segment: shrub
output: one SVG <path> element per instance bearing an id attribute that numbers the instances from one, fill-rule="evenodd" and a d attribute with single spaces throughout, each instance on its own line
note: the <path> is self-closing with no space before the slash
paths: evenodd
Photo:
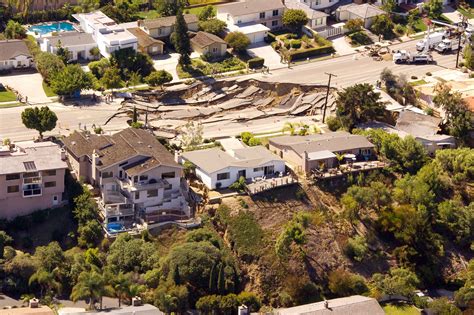
<path id="1" fill-rule="evenodd" d="M 266 37 L 265 38 L 265 42 L 270 43 L 272 43 L 276 41 L 276 35 L 270 32 L 268 32 Z"/>
<path id="2" fill-rule="evenodd" d="M 225 38 L 225 40 L 232 49 L 237 52 L 244 52 L 250 44 L 250 41 L 246 35 L 240 32 L 231 32 L 230 34 L 229 32 Z"/>
<path id="3" fill-rule="evenodd" d="M 396 26 L 395 24 L 394 31 L 397 36 L 401 36 L 405 34 L 405 29 L 403 25 L 399 24 L 397 24 Z"/>
<path id="4" fill-rule="evenodd" d="M 349 238 L 349 239 L 344 249 L 345 252 L 347 256 L 356 261 L 360 262 L 364 260 L 364 259 L 367 255 L 369 250 L 367 244 L 366 239 L 362 236 L 357 236 L 353 238 Z"/>
<path id="5" fill-rule="evenodd" d="M 253 137 L 249 139 L 248 144 L 250 146 L 256 146 L 261 145 L 261 140 L 258 138 Z"/>
<path id="6" fill-rule="evenodd" d="M 290 47 L 296 49 L 302 48 L 301 47 L 301 40 L 294 39 L 290 41 Z"/>
<path id="7" fill-rule="evenodd" d="M 324 46 L 322 47 L 303 49 L 296 51 L 286 52 L 287 57 L 290 57 L 290 60 L 294 60 L 301 59 L 329 54 L 334 52 L 334 48 L 331 46 Z"/>
<path id="8" fill-rule="evenodd" d="M 252 69 L 254 69 L 261 68 L 264 64 L 264 58 L 256 57 L 258 58 L 253 58 L 249 60 L 248 61 L 248 67 Z"/>
<path id="9" fill-rule="evenodd" d="M 327 118 L 326 123 L 329 129 L 329 130 L 333 131 L 337 131 L 337 130 L 341 129 L 342 125 L 340 121 L 337 117 L 333 116 L 331 116 Z"/>
<path id="10" fill-rule="evenodd" d="M 417 80 L 418 78 L 419 77 L 412 75 L 414 76 L 411 76 L 412 81 L 413 80 Z"/>
<path id="11" fill-rule="evenodd" d="M 426 75 L 428 76 L 432 76 L 432 73 L 431 72 L 427 72 Z"/>

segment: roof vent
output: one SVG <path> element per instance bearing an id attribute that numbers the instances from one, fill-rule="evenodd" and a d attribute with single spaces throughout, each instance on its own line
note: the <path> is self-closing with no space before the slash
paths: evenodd
<path id="1" fill-rule="evenodd" d="M 29 307 L 32 308 L 38 308 L 39 306 L 39 300 L 35 298 L 33 298 L 29 300 Z"/>
<path id="2" fill-rule="evenodd" d="M 133 298 L 132 299 L 132 306 L 141 306 L 142 304 L 142 299 L 140 297 L 136 296 Z"/>
<path id="3" fill-rule="evenodd" d="M 148 145 L 148 148 L 152 148 L 152 146 L 150 145 Z"/>

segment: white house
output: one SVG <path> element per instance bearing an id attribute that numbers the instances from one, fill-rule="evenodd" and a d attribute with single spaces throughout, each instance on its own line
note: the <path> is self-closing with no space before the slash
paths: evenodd
<path id="1" fill-rule="evenodd" d="M 386 12 L 380 8 L 372 4 L 367 3 L 361 4 L 353 3 L 341 6 L 336 10 L 336 18 L 340 21 L 346 21 L 354 19 L 361 19 L 364 23 L 364 27 L 368 29 L 372 25 L 373 21 L 376 16 L 386 14 Z"/>
<path id="2" fill-rule="evenodd" d="M 316 29 L 327 26 L 327 20 L 328 14 L 322 11 L 312 8 L 307 2 L 298 0 L 285 0 L 285 4 L 288 9 L 298 9 L 303 10 L 306 14 L 308 18 L 308 26 L 313 29 Z M 339 2 L 332 1 L 331 4 Z"/>
<path id="3" fill-rule="evenodd" d="M 110 18 L 100 11 L 95 11 L 88 13 L 74 14 L 73 16 L 80 24 L 80 26 L 84 32 L 92 34 L 102 55 L 105 57 L 109 57 L 113 52 L 121 49 L 130 48 L 134 49 L 136 51 L 138 48 L 138 39 L 124 27 L 122 25 L 118 25 L 114 20 Z"/>
<path id="4" fill-rule="evenodd" d="M 266 176 L 268 177 L 277 174 L 285 172 L 285 162 L 276 155 L 272 153 L 262 146 L 255 146 L 235 149 L 226 151 L 216 148 L 186 152 L 179 157 L 180 164 L 188 161 L 195 165 L 195 169 L 196 175 L 209 189 L 224 188 L 228 187 L 242 176 L 249 180 L 253 178 Z"/>
<path id="5" fill-rule="evenodd" d="M 23 68 L 30 68 L 33 64 L 33 60 L 31 55 L 24 41 L 20 40 L 4 40 L 0 42 L 0 70 L 18 69 Z"/>
<path id="6" fill-rule="evenodd" d="M 274 29 L 282 28 L 282 17 L 285 7 L 281 1 L 282 0 L 249 0 L 242 2 L 235 2 L 217 6 L 217 18 L 227 23 L 227 27 L 230 32 L 237 31 L 244 33 L 250 39 L 251 43 L 263 42 L 269 30 Z"/>
<path id="7" fill-rule="evenodd" d="M 77 32 L 65 32 L 59 34 L 55 36 L 44 37 L 39 40 L 41 50 L 47 52 L 55 54 L 60 46 L 64 48 L 67 48 L 70 54 L 69 59 L 73 61 L 80 60 L 89 60 L 95 57 L 90 53 L 91 49 L 97 47 L 97 43 L 95 41 L 91 33 Z"/>

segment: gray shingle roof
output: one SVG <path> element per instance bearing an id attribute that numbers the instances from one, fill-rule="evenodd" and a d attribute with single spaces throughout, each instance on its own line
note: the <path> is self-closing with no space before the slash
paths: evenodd
<path id="1" fill-rule="evenodd" d="M 126 160 L 136 156 L 144 156 L 140 163 L 131 168 L 127 169 L 127 174 L 132 175 L 138 174 L 152 168 L 162 165 L 181 168 L 181 166 L 174 161 L 174 156 L 160 143 L 156 139 L 153 134 L 145 130 L 139 129 L 127 128 L 111 136 L 86 135 L 82 133 L 75 132 L 63 140 L 68 150 L 72 152 L 77 157 L 86 155 L 90 157 L 95 149 L 100 157 L 100 162 L 99 169 L 104 169 L 112 165 Z"/>
<path id="2" fill-rule="evenodd" d="M 379 15 L 386 14 L 386 12 L 374 5 L 366 3 L 362 4 L 357 4 L 354 3 L 342 6 L 337 9 L 343 11 L 348 11 L 353 14 L 358 16 L 363 19 L 371 18 Z"/>
<path id="3" fill-rule="evenodd" d="M 151 28 L 170 27 L 174 25 L 176 21 L 176 16 L 169 16 L 167 17 L 162 17 L 154 19 L 146 19 L 142 21 L 138 21 L 140 26 L 144 25 L 146 27 L 150 29 Z M 184 19 L 187 24 L 196 23 L 199 21 L 197 16 L 193 14 L 184 14 Z"/>
<path id="4" fill-rule="evenodd" d="M 0 41 L 0 60 L 7 60 L 15 58 L 16 56 L 23 55 L 31 57 L 31 55 L 25 42 L 21 40 L 2 40 L 4 41 Z"/>
<path id="5" fill-rule="evenodd" d="M 433 117 L 428 115 L 420 114 L 410 111 L 402 111 L 399 115 L 395 128 L 399 130 L 403 131 L 413 136 L 423 136 L 432 135 L 436 134 L 439 129 L 439 125 L 441 122 L 440 118 Z"/>
<path id="6" fill-rule="evenodd" d="M 202 48 L 206 47 L 215 43 L 219 43 L 226 44 L 226 42 L 221 38 L 213 34 L 201 31 L 199 31 L 192 39 L 191 37 L 191 42 L 195 45 Z"/>
<path id="7" fill-rule="evenodd" d="M 204 171 L 208 173 L 213 173 L 228 167 L 251 167 L 255 168 L 272 161 L 283 161 L 279 157 L 262 146 L 257 146 L 234 150 L 234 156 L 219 149 L 215 148 L 185 152 L 182 155 L 183 158 L 191 162 Z"/>
<path id="8" fill-rule="evenodd" d="M 60 33 L 56 36 L 45 37 L 50 41 L 50 42 L 52 46 L 57 46 L 60 41 L 62 43 L 60 44 L 64 47 L 80 45 L 84 45 L 95 44 L 95 40 L 93 39 L 92 34 L 87 33 L 71 32 L 63 32 L 65 33 Z"/>
<path id="9" fill-rule="evenodd" d="M 246 0 L 248 1 L 230 3 L 217 6 L 217 11 L 220 13 L 227 13 L 233 16 L 240 16 L 244 15 L 251 14 L 285 8 L 281 0 Z"/>
<path id="10" fill-rule="evenodd" d="M 276 315 L 352 315 L 384 315 L 385 313 L 381 307 L 375 299 L 357 295 L 348 297 L 334 299 L 328 300 L 328 308 L 325 307 L 325 301 L 303 305 L 275 311 Z"/>
<path id="11" fill-rule="evenodd" d="M 330 16 L 324 12 L 316 10 L 311 8 L 307 5 L 303 3 L 302 3 L 298 0 L 285 0 L 285 4 L 287 8 L 292 9 L 299 9 L 304 11 L 309 19 L 315 19 Z"/>
<path id="12" fill-rule="evenodd" d="M 359 135 L 355 135 L 345 132 L 330 132 L 330 133 L 310 135 L 306 136 L 285 136 L 272 138 L 268 139 L 270 144 L 279 147 L 285 147 L 296 152 L 298 155 L 302 156 L 305 151 L 308 153 L 322 151 L 327 151 L 336 152 L 356 149 L 361 148 L 371 148 L 375 146 L 363 136 Z"/>

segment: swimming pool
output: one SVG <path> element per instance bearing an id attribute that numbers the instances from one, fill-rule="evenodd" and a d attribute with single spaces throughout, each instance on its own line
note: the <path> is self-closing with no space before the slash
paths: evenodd
<path id="1" fill-rule="evenodd" d="M 123 224 L 119 223 L 108 223 L 107 226 L 107 231 L 110 233 L 117 233 L 121 231 L 125 230 L 125 228 Z"/>
<path id="2" fill-rule="evenodd" d="M 69 31 L 73 31 L 75 30 L 73 24 L 72 24 L 68 22 L 53 22 L 55 23 L 41 24 L 33 25 L 28 28 L 28 31 L 40 34 L 42 35 L 53 32 Z"/>

